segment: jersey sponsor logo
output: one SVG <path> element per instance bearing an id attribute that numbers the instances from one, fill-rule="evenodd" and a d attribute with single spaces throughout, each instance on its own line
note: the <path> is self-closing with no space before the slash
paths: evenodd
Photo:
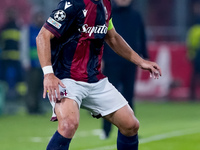
<path id="1" fill-rule="evenodd" d="M 65 10 L 73 5 L 71 3 L 66 1 L 65 6 L 64 10 L 65 8 Z"/>
<path id="2" fill-rule="evenodd" d="M 54 18 L 56 21 L 60 21 L 59 22 L 64 20 L 66 18 L 66 14 L 63 10 L 59 10 L 54 14 Z"/>
<path id="3" fill-rule="evenodd" d="M 89 10 L 84 9 L 83 11 L 82 9 L 84 16 L 85 18 L 87 14 L 87 12 Z"/>
<path id="4" fill-rule="evenodd" d="M 62 25 L 58 22 L 52 18 L 50 16 L 47 21 L 49 23 L 58 29 L 60 29 L 60 28 Z"/>
<path id="5" fill-rule="evenodd" d="M 93 33 L 100 34 L 106 34 L 108 29 L 108 28 L 105 24 L 103 25 L 91 26 L 93 27 L 88 26 L 88 24 L 84 24 L 80 30 L 79 28 L 79 31 L 84 33 L 88 33 L 90 37 Z"/>

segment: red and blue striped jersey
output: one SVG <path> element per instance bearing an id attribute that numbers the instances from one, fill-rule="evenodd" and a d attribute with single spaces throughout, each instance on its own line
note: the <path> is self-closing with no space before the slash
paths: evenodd
<path id="1" fill-rule="evenodd" d="M 73 79 L 77 81 L 82 81 L 92 83 L 96 82 L 105 77 L 101 71 L 101 61 L 103 53 L 104 38 L 107 32 L 110 18 L 111 18 L 111 5 L 110 0 L 97 0 L 99 1 L 91 0 L 62 0 L 58 5 L 57 9 L 52 12 L 52 13 L 44 25 L 45 28 L 56 36 L 51 40 L 51 53 L 52 63 L 55 75 L 60 79 L 69 78 Z"/>

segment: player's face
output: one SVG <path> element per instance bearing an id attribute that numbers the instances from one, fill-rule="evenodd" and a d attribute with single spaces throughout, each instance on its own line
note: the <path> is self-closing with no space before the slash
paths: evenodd
<path id="1" fill-rule="evenodd" d="M 117 5 L 122 7 L 126 7 L 129 6 L 132 0 L 114 0 Z"/>

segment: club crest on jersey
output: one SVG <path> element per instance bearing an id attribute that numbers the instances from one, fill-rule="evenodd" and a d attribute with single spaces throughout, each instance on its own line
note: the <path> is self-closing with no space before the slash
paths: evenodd
<path id="1" fill-rule="evenodd" d="M 67 96 L 68 92 L 67 94 L 66 90 L 62 91 L 60 93 L 61 96 Z"/>
<path id="2" fill-rule="evenodd" d="M 59 10 L 54 14 L 54 18 L 56 21 L 60 21 L 59 22 L 64 20 L 66 18 L 66 14 L 63 10 Z"/>

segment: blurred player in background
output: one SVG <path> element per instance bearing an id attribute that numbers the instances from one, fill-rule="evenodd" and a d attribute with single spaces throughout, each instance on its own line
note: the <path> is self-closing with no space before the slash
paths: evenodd
<path id="1" fill-rule="evenodd" d="M 42 85 L 43 75 L 40 65 L 37 53 L 36 40 L 35 40 L 39 32 L 45 21 L 44 16 L 44 12 L 38 10 L 33 13 L 32 20 L 31 18 L 32 22 L 29 26 L 24 27 L 22 31 L 22 45 L 23 57 L 22 61 L 23 66 L 26 71 L 26 80 L 28 87 L 27 97 L 26 102 L 27 109 L 29 114 L 38 114 L 42 113 L 41 107 L 40 105 L 41 95 L 42 95 L 41 91 L 43 87 Z"/>
<path id="2" fill-rule="evenodd" d="M 20 38 L 21 36 L 20 29 L 17 23 L 17 13 L 14 8 L 11 8 L 6 11 L 6 22 L 2 28 L 0 34 L 0 45 L 2 46 L 2 50 L 0 58 L 1 60 L 1 69 L 3 70 L 0 75 L 1 79 L 1 80 L 5 81 L 8 85 L 7 95 L 6 93 L 7 100 L 16 100 L 17 97 L 21 95 L 20 91 L 20 87 L 24 87 L 24 83 L 22 81 L 24 80 L 22 72 L 23 72 L 21 63 L 20 58 Z"/>
<path id="3" fill-rule="evenodd" d="M 113 22 L 117 31 L 136 52 L 143 57 L 143 58 L 148 59 L 148 55 L 146 45 L 146 38 L 144 24 L 140 15 L 137 11 L 133 9 L 132 4 L 133 0 L 114 0 L 113 3 L 113 9 L 112 14 L 113 18 Z M 104 60 L 104 66 L 103 73 L 107 76 L 109 80 L 122 94 L 126 99 L 131 108 L 134 110 L 134 85 L 137 72 L 137 66 L 129 61 L 124 59 L 118 55 L 106 44 L 105 44 L 103 60 Z M 103 135 L 100 137 L 103 139 L 108 138 L 110 134 L 111 128 L 111 123 L 106 120 L 103 120 Z"/>
<path id="4" fill-rule="evenodd" d="M 159 78 L 161 71 L 157 64 L 143 59 L 134 51 L 130 47 L 116 31 L 112 23 L 111 14 L 111 5 L 109 0 L 89 0 L 81 1 L 77 0 L 71 1 L 62 0 L 50 16 L 37 37 L 37 49 L 40 62 L 44 75 L 44 91 L 43 96 L 45 99 L 47 91 L 51 103 L 53 107 L 53 112 L 52 120 L 54 121 L 58 120 L 58 129 L 50 141 L 47 147 L 47 150 L 67 150 L 72 139 L 79 125 L 79 111 L 80 107 L 89 110 L 95 118 L 103 117 L 118 127 L 119 130 L 117 140 L 117 146 L 118 150 L 138 150 L 138 138 L 137 134 L 139 127 L 139 123 L 125 98 L 123 97 L 101 72 L 101 62 L 103 51 L 104 40 L 116 53 L 142 68 L 149 71 L 155 78 Z"/>
<path id="5" fill-rule="evenodd" d="M 191 75 L 190 93 L 190 98 L 193 102 L 196 98 L 196 88 L 197 84 L 200 79 L 200 1 L 196 1 L 193 5 L 193 10 L 195 17 L 193 25 L 190 28 L 188 32 L 187 40 L 188 52 L 188 56 L 192 63 L 193 71 L 193 72 Z"/>

